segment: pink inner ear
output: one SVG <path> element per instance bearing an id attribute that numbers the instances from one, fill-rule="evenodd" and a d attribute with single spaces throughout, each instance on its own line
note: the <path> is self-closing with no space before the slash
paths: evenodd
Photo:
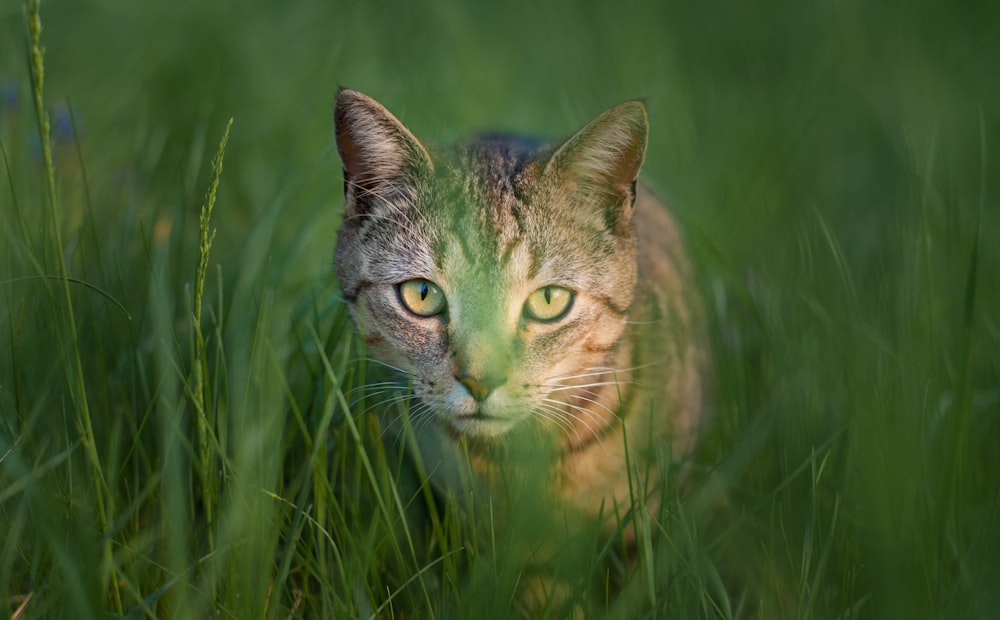
<path id="1" fill-rule="evenodd" d="M 378 111 L 361 103 L 337 108 L 336 133 L 338 148 L 349 179 L 353 184 L 365 186 L 379 179 L 400 174 L 407 156 L 406 149 L 399 133 L 380 115 Z"/>
<path id="2" fill-rule="evenodd" d="M 336 140 L 346 177 L 352 180 L 357 179 L 359 175 L 359 162 L 362 157 L 355 139 L 353 132 L 347 129 L 347 123 L 338 117 L 336 124 Z"/>
<path id="3" fill-rule="evenodd" d="M 334 111 L 336 140 L 348 181 L 353 185 L 373 191 L 381 181 L 405 176 L 415 168 L 432 166 L 426 150 L 401 122 L 379 103 L 373 99 L 356 91 L 342 90 L 338 95 Z"/>

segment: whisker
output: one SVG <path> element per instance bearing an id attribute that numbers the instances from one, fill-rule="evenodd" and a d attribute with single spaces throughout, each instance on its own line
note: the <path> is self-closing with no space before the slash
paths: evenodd
<path id="1" fill-rule="evenodd" d="M 573 398 L 591 403 L 603 409 L 616 418 L 621 418 L 619 412 L 614 409 L 609 405 L 599 401 L 597 395 L 589 392 L 586 392 L 595 398 L 589 398 L 579 395 L 574 395 Z"/>
<path id="2" fill-rule="evenodd" d="M 592 435 L 600 446 L 606 452 L 602 436 L 584 417 L 577 415 L 571 410 L 566 410 L 561 407 L 555 407 L 549 404 L 545 404 L 544 406 L 564 421 L 571 420 L 576 420 Z M 565 403 L 558 401 L 553 401 L 550 399 L 545 399 L 551 403 L 555 403 L 592 415 L 593 413 L 581 408 Z M 572 436 L 567 431 L 567 435 L 572 443 L 574 437 L 578 442 L 580 439 L 579 432 L 575 426 L 572 426 Z"/>
<path id="3" fill-rule="evenodd" d="M 375 409 L 388 409 L 388 407 L 394 404 L 400 403 L 416 399 L 415 395 L 409 393 L 387 398 L 372 404 L 372 405 L 365 409 L 364 413 L 367 413 Z"/>
<path id="4" fill-rule="evenodd" d="M 578 374 L 566 373 L 558 375 L 554 375 L 547 378 L 546 381 L 555 380 L 565 380 L 591 376 L 597 376 L 609 373 L 610 372 L 616 372 L 616 369 L 611 367 L 591 367 L 582 369 L 583 372 Z"/>
<path id="5" fill-rule="evenodd" d="M 410 409 L 409 416 L 413 431 L 416 435 L 422 432 L 431 425 L 436 418 L 433 405 L 424 401 L 418 400 L 417 404 Z"/>
<path id="6" fill-rule="evenodd" d="M 627 375 L 633 371 L 645 368 L 651 364 L 645 364 L 627 368 L 599 367 L 592 367 L 580 369 L 578 373 L 568 373 L 551 376 L 545 379 L 543 385 L 561 385 L 571 380 L 589 377 L 608 375 Z"/>
<path id="7" fill-rule="evenodd" d="M 367 356 L 363 357 L 352 358 L 351 362 L 353 363 L 364 362 L 373 363 L 390 369 L 398 372 L 404 375 L 409 375 L 408 371 L 374 357 Z"/>
<path id="8" fill-rule="evenodd" d="M 395 384 L 390 384 L 386 384 L 367 386 L 364 387 L 376 387 L 381 389 L 364 392 L 350 402 L 350 407 L 353 407 L 364 400 L 378 396 L 398 390 L 404 390 L 408 389 L 408 386 Z"/>
<path id="9" fill-rule="evenodd" d="M 551 392 L 555 392 L 569 390 L 612 385 L 616 386 L 632 384 L 632 381 L 605 381 L 603 382 L 596 382 L 578 385 L 546 385 L 544 384 L 540 387 L 549 387 Z"/>
<path id="10" fill-rule="evenodd" d="M 567 414 L 580 421 L 586 423 L 585 417 L 592 419 L 599 422 L 603 422 L 606 420 L 597 413 L 579 405 L 563 401 L 545 398 L 542 402 L 551 403 L 560 407 L 568 409 Z M 577 415 L 571 411 L 575 411 L 585 415 Z"/>
<path id="11" fill-rule="evenodd" d="M 391 428 L 401 423 L 405 418 L 409 418 L 411 422 L 420 418 L 426 410 L 426 404 L 421 401 L 414 395 L 410 394 L 405 398 L 399 398 L 390 403 L 389 406 L 396 405 L 400 408 L 395 416 L 392 417 L 387 426 Z"/>
<path id="12" fill-rule="evenodd" d="M 641 370 L 660 363 L 659 361 L 654 361 L 634 366 L 621 368 L 604 366 L 590 367 L 579 369 L 585 373 L 589 372 L 600 373 L 605 372 L 622 374 L 631 372 L 637 370 Z M 567 375 L 557 375 L 552 378 L 561 378 Z"/>
<path id="13" fill-rule="evenodd" d="M 397 386 L 393 387 L 387 387 L 387 388 L 365 393 L 355 399 L 350 403 L 350 407 L 352 408 L 359 403 L 365 400 L 374 398 L 400 390 L 405 390 L 407 386 Z M 376 406 L 382 404 L 383 400 L 375 403 Z"/>
<path id="14" fill-rule="evenodd" d="M 384 381 L 380 382 L 375 382 L 358 385 L 350 389 L 346 394 L 350 394 L 369 389 L 390 386 L 398 386 L 405 387 L 406 385 L 398 381 Z"/>
<path id="15" fill-rule="evenodd" d="M 598 431 L 606 429 L 610 426 L 607 420 L 598 416 L 593 412 L 585 408 L 563 402 L 564 407 L 563 412 L 569 418 L 577 421 L 589 431 L 597 440 L 601 441 L 604 439 Z"/>
<path id="16" fill-rule="evenodd" d="M 535 412 L 545 419 L 550 421 L 558 427 L 572 441 L 575 435 L 578 440 L 580 434 L 575 427 L 569 422 L 565 413 L 557 408 L 547 404 L 542 403 L 536 406 Z"/>

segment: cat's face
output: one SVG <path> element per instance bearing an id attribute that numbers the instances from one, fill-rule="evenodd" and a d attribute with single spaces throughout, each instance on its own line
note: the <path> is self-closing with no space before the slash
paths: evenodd
<path id="1" fill-rule="evenodd" d="M 564 431 L 581 409 L 573 406 L 574 386 L 591 383 L 602 374 L 624 331 L 635 288 L 636 262 L 631 217 L 635 181 L 645 145 L 645 114 L 640 104 L 625 104 L 608 111 L 558 149 L 534 149 L 514 139 L 492 139 L 430 151 L 376 101 L 353 91 L 340 91 L 336 105 L 337 139 L 345 170 L 346 217 L 340 231 L 336 253 L 337 276 L 371 354 L 408 374 L 422 407 L 461 435 L 499 436 L 527 419 Z"/>

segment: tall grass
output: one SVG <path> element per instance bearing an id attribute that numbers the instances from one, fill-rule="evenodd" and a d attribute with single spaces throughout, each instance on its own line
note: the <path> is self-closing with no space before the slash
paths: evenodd
<path id="1" fill-rule="evenodd" d="M 708 309 L 714 368 L 711 421 L 681 481 L 664 454 L 664 507 L 619 512 L 621 527 L 656 532 L 632 557 L 619 541 L 581 532 L 559 547 L 549 566 L 567 585 L 567 600 L 611 617 L 992 617 L 1000 604 L 1000 312 L 996 145 L 1000 95 L 991 60 L 1000 56 L 993 5 L 768 2 L 760 6 L 576 2 L 531 6 L 295 3 L 173 3 L 169 10 L 135 3 L 44 4 L 0 10 L 0 617 L 512 617 L 520 612 L 516 589 L 529 577 L 516 552 L 552 535 L 529 498 L 505 517 L 499 498 L 431 489 L 426 464 L 410 457 L 387 422 L 408 420 L 402 404 L 376 415 L 382 395 L 362 389 L 386 378 L 357 343 L 329 267 L 342 181 L 331 137 L 329 108 L 338 82 L 367 91 L 389 104 L 419 134 L 447 140 L 487 128 L 562 136 L 618 100 L 646 95 L 653 126 L 645 173 L 683 220 Z"/>

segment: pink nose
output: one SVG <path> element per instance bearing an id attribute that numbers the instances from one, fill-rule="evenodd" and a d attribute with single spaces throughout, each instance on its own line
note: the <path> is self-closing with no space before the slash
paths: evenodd
<path id="1" fill-rule="evenodd" d="M 499 383 L 491 384 L 488 382 L 478 380 L 470 376 L 458 378 L 460 383 L 464 385 L 469 392 L 476 401 L 480 402 L 484 401 Z"/>

